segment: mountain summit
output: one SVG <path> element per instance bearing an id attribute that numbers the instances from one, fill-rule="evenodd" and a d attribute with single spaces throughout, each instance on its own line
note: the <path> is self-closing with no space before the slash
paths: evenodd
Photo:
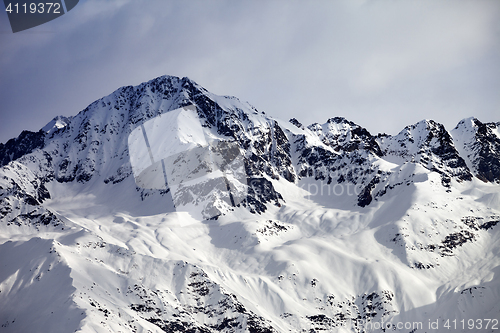
<path id="1" fill-rule="evenodd" d="M 372 332 L 425 332 L 434 331 L 471 332 L 468 320 L 474 319 L 472 330 L 498 330 L 500 314 L 500 243 L 500 123 L 483 123 L 475 118 L 464 119 L 451 131 L 430 119 L 405 127 L 398 135 L 370 134 L 366 129 L 340 116 L 304 127 L 296 118 L 284 123 L 233 97 L 214 95 L 188 78 L 163 76 L 136 86 L 123 87 L 96 101 L 73 117 L 56 117 L 38 132 L 25 131 L 0 147 L 0 323 L 2 332 Z"/>

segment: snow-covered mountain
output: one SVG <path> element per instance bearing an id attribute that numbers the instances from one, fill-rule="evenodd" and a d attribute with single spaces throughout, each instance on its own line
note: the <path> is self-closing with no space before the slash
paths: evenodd
<path id="1" fill-rule="evenodd" d="M 295 119 L 285 122 L 272 118 L 233 97 L 214 95 L 190 79 L 164 76 L 139 85 L 124 87 L 95 102 L 73 117 L 57 117 L 36 133 L 28 131 L 0 146 L 0 332 L 383 332 L 497 332 L 500 326 L 500 242 L 500 123 L 483 123 L 474 118 L 464 119 L 451 131 L 429 119 L 406 127 L 396 136 L 370 134 L 365 128 L 338 116 L 324 123 L 305 126 Z M 183 205 L 209 202 L 213 218 L 201 220 L 178 208 L 179 193 L 171 188 L 139 188 L 131 163 L 129 137 L 134 130 L 156 118 L 192 104 L 207 142 L 231 142 L 234 156 L 240 156 L 247 180 L 240 183 L 246 196 L 237 202 L 224 200 L 225 187 L 206 186 L 196 195 L 190 187 L 182 190 Z"/>

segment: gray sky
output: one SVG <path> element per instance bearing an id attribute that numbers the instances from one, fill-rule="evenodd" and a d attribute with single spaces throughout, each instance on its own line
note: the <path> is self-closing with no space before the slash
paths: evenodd
<path id="1" fill-rule="evenodd" d="M 16 136 L 24 129 L 36 131 L 57 115 L 75 115 L 92 102 L 125 85 L 135 85 L 164 74 L 189 77 L 216 94 L 236 96 L 272 116 L 285 120 L 295 117 L 305 124 L 325 122 L 330 117 L 343 116 L 365 127 L 373 134 L 380 132 L 395 134 L 405 126 L 425 118 L 437 120 L 451 130 L 463 117 L 475 116 L 485 122 L 500 121 L 500 0 L 367 1 L 356 0 L 346 1 L 252 1 L 82 0 L 69 14 L 35 28 L 12 35 L 6 12 L 0 13 L 0 143 Z"/>

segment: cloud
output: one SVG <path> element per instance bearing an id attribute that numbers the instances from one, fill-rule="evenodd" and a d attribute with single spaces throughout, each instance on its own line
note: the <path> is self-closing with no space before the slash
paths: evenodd
<path id="1" fill-rule="evenodd" d="M 0 69 L 0 105 L 1 109 L 0 142 L 17 135 L 23 129 L 37 130 L 57 114 L 74 115 L 95 100 L 124 85 L 135 85 L 164 74 L 190 77 L 214 93 L 237 96 L 271 115 L 285 120 L 294 116 L 304 123 L 321 122 L 332 116 L 344 116 L 375 132 L 395 133 L 406 125 L 424 118 L 433 118 L 451 128 L 463 117 L 474 115 L 485 121 L 497 120 L 500 98 L 494 88 L 500 86 L 500 3 L 492 1 L 317 1 L 313 2 L 285 1 L 213 1 L 111 0 L 107 1 L 87 0 L 63 17 L 23 33 L 11 34 L 5 16 L 0 19 Z"/>
<path id="2" fill-rule="evenodd" d="M 371 50 L 361 61 L 360 69 L 354 78 L 353 83 L 355 89 L 366 90 L 382 90 L 393 82 L 410 79 L 438 71 L 450 70 L 461 66 L 481 56 L 494 41 L 495 37 L 491 30 L 491 24 L 495 17 L 495 13 L 479 6 L 471 6 L 471 2 L 458 2 L 451 6 L 438 2 L 430 9 L 415 2 L 401 6 L 392 4 L 390 8 L 380 6 L 375 9 L 378 13 L 367 16 L 371 26 L 378 26 L 378 31 L 371 36 Z"/>

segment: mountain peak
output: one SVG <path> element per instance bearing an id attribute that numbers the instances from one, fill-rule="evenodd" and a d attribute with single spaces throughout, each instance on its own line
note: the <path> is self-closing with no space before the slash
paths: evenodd
<path id="1" fill-rule="evenodd" d="M 343 117 L 332 117 L 334 118 L 329 118 L 327 121 L 327 123 L 332 124 L 346 124 L 354 127 L 355 126 L 360 126 L 353 122 Z"/>
<path id="2" fill-rule="evenodd" d="M 476 127 L 481 124 L 483 124 L 475 117 L 469 117 L 461 120 L 458 123 L 455 127 L 454 129 L 457 129 L 462 127 L 466 130 L 473 128 L 471 127 Z"/>
<path id="3" fill-rule="evenodd" d="M 50 134 L 67 126 L 70 122 L 72 118 L 73 117 L 56 116 L 48 123 L 43 127 L 42 127 L 41 131 L 46 132 L 44 133 Z"/>
<path id="4" fill-rule="evenodd" d="M 426 131 L 438 128 L 442 126 L 444 127 L 443 125 L 431 119 L 423 119 L 412 125 L 409 125 L 404 128 L 407 129 L 411 129 L 428 130 Z"/>

